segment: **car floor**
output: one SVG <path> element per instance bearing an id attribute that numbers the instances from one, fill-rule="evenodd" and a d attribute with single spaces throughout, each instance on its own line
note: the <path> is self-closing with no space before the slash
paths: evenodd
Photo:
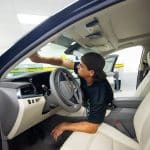
<path id="1" fill-rule="evenodd" d="M 10 150 L 57 150 L 57 148 L 55 148 L 49 144 L 48 143 L 44 143 L 43 140 L 37 140 L 39 141 L 36 141 L 36 143 L 32 144 L 21 143 L 23 144 L 18 143 L 20 144 L 16 143 L 12 146 L 13 145 L 9 146 Z"/>
<path id="2" fill-rule="evenodd" d="M 60 149 L 56 147 L 54 145 L 54 140 L 50 134 L 50 129 L 48 127 L 47 123 L 44 122 L 32 128 L 27 131 L 26 131 L 22 134 L 17 136 L 17 137 L 12 140 L 8 141 L 9 146 L 9 150 L 56 150 Z"/>
<path id="3" fill-rule="evenodd" d="M 8 142 L 9 144 L 9 150 L 57 150 L 61 149 L 59 148 L 72 132 L 67 131 L 63 134 L 62 139 L 60 136 L 60 140 L 58 137 L 57 145 L 54 139 L 50 134 L 53 128 L 60 123 L 65 121 L 66 122 L 77 122 L 81 121 L 86 120 L 86 117 L 70 117 L 55 115 L 53 116 L 52 116 L 46 120 L 37 125 L 33 127 L 21 134 L 16 137 L 12 140 Z"/>
<path id="4" fill-rule="evenodd" d="M 33 140 L 29 139 L 31 138 L 27 139 L 27 136 L 26 138 L 18 139 L 20 140 L 16 139 L 10 142 L 9 143 L 9 149 L 12 150 L 58 150 L 58 148 L 54 147 L 49 140 L 49 137 L 44 137 L 46 138 L 40 139 L 41 138 L 37 139 L 33 138 Z M 34 143 L 33 141 L 34 139 Z"/>

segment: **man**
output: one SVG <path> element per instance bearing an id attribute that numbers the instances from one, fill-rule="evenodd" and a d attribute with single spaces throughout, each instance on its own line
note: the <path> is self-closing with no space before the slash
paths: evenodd
<path id="1" fill-rule="evenodd" d="M 76 131 L 90 133 L 95 133 L 97 130 L 99 126 L 104 120 L 105 115 L 106 111 L 106 108 L 109 102 L 113 101 L 113 93 L 111 87 L 106 78 L 106 76 L 103 70 L 105 63 L 105 62 L 104 58 L 100 55 L 96 53 L 91 52 L 86 54 L 81 57 L 81 62 L 78 64 L 73 62 L 69 60 L 64 60 L 60 58 L 48 57 L 44 57 L 40 56 L 37 54 L 32 55 L 30 58 L 33 62 L 42 63 L 46 63 L 66 67 L 70 69 L 74 69 L 74 70 L 78 75 L 81 81 L 81 88 L 84 94 L 84 98 L 86 103 L 88 112 L 87 119 L 87 120 L 80 121 L 76 122 L 63 122 L 59 124 L 55 127 L 54 128 L 51 133 L 55 140 L 66 131 Z"/>

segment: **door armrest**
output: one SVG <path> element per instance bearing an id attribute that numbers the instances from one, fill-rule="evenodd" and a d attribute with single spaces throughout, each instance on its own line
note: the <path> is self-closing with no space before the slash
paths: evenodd
<path id="1" fill-rule="evenodd" d="M 113 102 L 114 105 L 119 108 L 137 108 L 139 106 L 143 99 L 142 97 L 118 97 L 114 99 Z"/>

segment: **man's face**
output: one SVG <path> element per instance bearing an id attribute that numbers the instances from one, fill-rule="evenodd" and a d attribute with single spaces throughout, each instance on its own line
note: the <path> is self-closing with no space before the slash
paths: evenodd
<path id="1" fill-rule="evenodd" d="M 78 71 L 78 75 L 83 78 L 85 79 L 86 78 L 92 77 L 93 79 L 94 74 L 94 70 L 89 70 L 86 65 L 82 62 L 80 62 L 80 63 L 77 67 Z"/>

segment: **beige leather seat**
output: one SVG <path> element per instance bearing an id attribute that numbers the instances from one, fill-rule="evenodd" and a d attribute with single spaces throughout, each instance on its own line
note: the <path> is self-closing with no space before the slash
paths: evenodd
<path id="1" fill-rule="evenodd" d="M 150 70 L 148 73 L 138 87 L 135 93 L 135 97 L 145 97 L 148 92 L 149 90 L 150 92 Z M 147 55 L 147 62 L 149 66 L 150 69 L 150 52 L 148 52 Z"/>
<path id="2" fill-rule="evenodd" d="M 100 125 L 99 129 L 98 130 L 95 134 L 91 134 L 79 132 L 74 132 L 67 140 L 61 148 L 61 150 L 150 150 L 150 91 L 147 96 L 144 99 L 137 110 L 134 117 L 134 126 L 136 134 L 137 140 L 136 142 L 135 140 L 130 138 L 111 126 L 104 123 Z"/>

